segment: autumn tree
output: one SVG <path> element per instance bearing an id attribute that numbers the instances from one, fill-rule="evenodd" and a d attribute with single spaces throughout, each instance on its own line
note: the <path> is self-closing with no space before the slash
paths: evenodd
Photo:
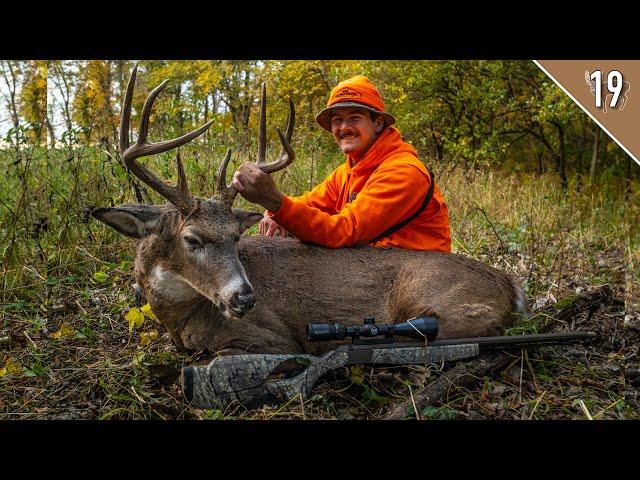
<path id="1" fill-rule="evenodd" d="M 72 61 L 50 60 L 48 63 L 48 77 L 50 94 L 49 103 L 54 110 L 59 111 L 64 122 L 64 127 L 67 132 L 71 132 L 73 128 L 73 98 L 76 86 L 78 74 L 78 70 L 77 62 Z"/>
<path id="2" fill-rule="evenodd" d="M 9 112 L 13 128 L 17 128 L 20 123 L 19 110 L 19 90 L 21 83 L 22 73 L 24 62 L 12 60 L 0 61 L 0 72 L 3 82 L 7 88 L 2 91 L 3 99 L 6 107 Z"/>
<path id="3" fill-rule="evenodd" d="M 20 112 L 22 117 L 32 126 L 30 133 L 35 144 L 42 144 L 44 128 L 48 128 L 51 134 L 51 127 L 48 120 L 47 109 L 47 86 L 48 70 L 46 61 L 28 61 L 25 65 L 23 83 L 20 98 Z"/>
<path id="4" fill-rule="evenodd" d="M 117 131 L 118 119 L 114 114 L 112 92 L 113 74 L 111 61 L 101 60 L 93 60 L 83 62 L 73 102 L 73 120 L 82 127 L 85 135 L 85 140 L 89 142 L 105 138 L 117 139 Z"/>

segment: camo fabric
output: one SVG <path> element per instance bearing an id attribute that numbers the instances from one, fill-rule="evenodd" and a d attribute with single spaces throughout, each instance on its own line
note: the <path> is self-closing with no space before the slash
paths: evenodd
<path id="1" fill-rule="evenodd" d="M 212 408 L 224 410 L 233 403 L 238 403 L 248 408 L 259 408 L 265 404 L 278 404 L 294 396 L 302 395 L 303 399 L 307 397 L 317 380 L 326 373 L 339 367 L 357 364 L 384 364 L 393 365 L 439 363 L 445 361 L 454 361 L 479 355 L 478 344 L 465 344 L 428 347 L 373 348 L 362 350 L 336 349 L 321 356 L 282 354 L 249 354 L 218 357 L 207 365 L 186 367 L 182 374 L 183 388 L 192 405 L 199 408 Z M 294 370 L 305 369 L 300 373 L 290 376 L 285 373 L 274 374 L 285 362 L 298 366 Z M 285 378 L 272 378 L 279 375 Z"/>
<path id="2" fill-rule="evenodd" d="M 403 348 L 381 349 L 374 349 L 372 353 L 371 364 L 385 364 L 394 365 L 411 364 L 440 363 L 444 361 L 454 361 L 477 356 L 479 353 L 479 344 L 463 344 L 461 345 L 452 345 L 436 346 L 420 348 Z"/>

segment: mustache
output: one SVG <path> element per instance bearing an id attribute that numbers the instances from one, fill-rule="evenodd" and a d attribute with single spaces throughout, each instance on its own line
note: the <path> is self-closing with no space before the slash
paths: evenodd
<path id="1" fill-rule="evenodd" d="M 347 132 L 339 134 L 339 138 L 342 139 L 346 137 L 356 137 L 357 135 L 357 133 L 355 132 Z"/>

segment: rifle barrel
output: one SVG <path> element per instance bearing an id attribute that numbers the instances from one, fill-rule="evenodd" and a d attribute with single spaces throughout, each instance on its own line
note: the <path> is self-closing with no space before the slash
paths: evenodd
<path id="1" fill-rule="evenodd" d="M 541 344 L 554 344 L 565 343 L 595 338 L 596 332 L 575 332 L 573 333 L 555 333 L 505 336 L 483 337 L 460 338 L 436 340 L 428 343 L 430 346 L 449 345 L 472 343 L 477 343 L 481 351 L 493 349 Z"/>

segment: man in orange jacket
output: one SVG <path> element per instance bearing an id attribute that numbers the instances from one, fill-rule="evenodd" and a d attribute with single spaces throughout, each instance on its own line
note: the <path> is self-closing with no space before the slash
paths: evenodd
<path id="1" fill-rule="evenodd" d="M 260 232 L 265 235 L 284 234 L 288 231 L 302 241 L 333 248 L 367 244 L 377 247 L 394 247 L 418 250 L 452 251 L 447 207 L 432 177 L 412 146 L 402 140 L 399 130 L 392 126 L 396 119 L 387 112 L 380 94 L 374 85 L 364 76 L 358 75 L 338 84 L 332 91 L 326 108 L 317 115 L 316 120 L 321 127 L 332 133 L 340 149 L 347 155 L 346 161 L 318 186 L 299 197 L 289 197 L 279 191 L 270 175 L 264 173 L 253 163 L 245 163 L 235 172 L 232 183 L 243 197 L 266 208 L 265 216 L 260 225 Z"/>

